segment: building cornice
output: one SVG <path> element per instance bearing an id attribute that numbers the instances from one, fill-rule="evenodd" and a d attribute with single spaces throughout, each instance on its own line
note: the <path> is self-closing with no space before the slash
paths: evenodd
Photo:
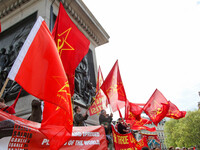
<path id="1" fill-rule="evenodd" d="M 26 3 L 32 0 L 0 0 L 0 5 L 1 3 L 0 8 L 0 19 L 1 19 L 10 13 Z"/>
<path id="2" fill-rule="evenodd" d="M 78 27 L 90 40 L 90 41 L 94 43 L 95 47 L 98 46 L 108 43 L 110 37 L 109 36 L 100 24 L 92 14 L 86 6 L 82 1 L 83 0 L 63 0 L 63 3 L 65 8 L 67 12 L 70 17 Z M 12 12 L 13 12 L 32 0 L 0 0 L 0 19 L 2 19 L 7 16 Z M 58 7 L 56 8 L 58 9 L 59 0 L 56 0 L 57 5 L 53 5 Z M 52 0 L 49 0 L 49 2 L 52 2 Z"/>

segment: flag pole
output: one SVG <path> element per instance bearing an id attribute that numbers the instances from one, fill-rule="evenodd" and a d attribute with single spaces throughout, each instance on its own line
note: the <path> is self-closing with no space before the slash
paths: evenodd
<path id="1" fill-rule="evenodd" d="M 49 26 L 51 33 L 53 29 L 53 2 L 54 4 L 55 0 L 53 0 L 50 6 L 50 19 Z"/>
<path id="2" fill-rule="evenodd" d="M 6 81 L 5 81 L 0 93 L 0 99 L 2 96 L 4 91 L 9 80 L 9 78 L 7 78 Z"/>

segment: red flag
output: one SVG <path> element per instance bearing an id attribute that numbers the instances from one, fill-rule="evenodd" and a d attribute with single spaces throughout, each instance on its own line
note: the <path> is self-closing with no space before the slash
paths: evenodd
<path id="1" fill-rule="evenodd" d="M 169 105 L 167 100 L 160 91 L 156 89 L 155 91 L 150 98 L 143 108 L 144 112 L 148 115 L 154 124 L 157 125 L 166 115 L 168 111 L 169 107 Z"/>
<path id="2" fill-rule="evenodd" d="M 139 120 L 142 118 L 140 116 L 143 110 L 142 108 L 135 104 L 130 102 L 127 100 L 126 99 L 125 112 L 125 120 L 131 120 L 134 119 Z"/>
<path id="3" fill-rule="evenodd" d="M 100 88 L 102 84 L 104 81 L 103 76 L 99 65 L 97 80 L 96 89 L 96 94 L 94 103 L 91 105 L 89 109 L 90 115 L 91 116 L 98 113 L 102 110 L 105 109 L 107 102 L 107 98 L 103 92 Z"/>
<path id="4" fill-rule="evenodd" d="M 121 76 L 119 71 L 118 60 L 117 60 L 107 77 L 104 82 L 101 88 L 104 92 L 108 99 L 108 101 L 110 104 L 114 113 L 116 111 L 118 110 L 117 104 L 118 105 L 120 110 L 122 108 L 125 106 L 126 96 L 124 88 L 122 81 Z"/>
<path id="5" fill-rule="evenodd" d="M 75 70 L 78 65 L 86 54 L 88 53 L 89 47 L 90 42 L 84 35 L 76 26 L 70 18 L 66 12 L 61 2 L 60 3 L 59 12 L 53 29 L 52 34 L 56 43 L 65 71 L 68 77 L 69 82 L 70 86 L 71 95 L 73 95 L 74 91 L 74 78 Z"/>
<path id="6" fill-rule="evenodd" d="M 50 141 L 51 149 L 57 149 L 63 145 L 66 141 L 65 137 L 64 139 L 60 138 L 60 134 L 57 128 L 62 128 L 66 131 L 71 135 L 72 131 L 73 121 L 72 113 L 71 98 L 69 86 L 68 81 L 57 50 L 55 43 L 47 26 L 43 18 L 39 17 L 27 38 L 16 60 L 9 73 L 8 78 L 14 80 L 26 90 L 30 94 L 40 99 L 45 101 L 56 105 L 62 108 L 65 112 L 68 117 L 64 118 L 66 123 L 62 125 L 60 125 L 58 120 L 54 120 L 54 124 L 52 125 L 42 121 L 42 126 L 41 131 L 43 131 L 47 137 L 52 137 L 52 131 L 56 135 Z M 55 141 L 60 141 L 57 143 L 51 141 Z M 44 118 L 45 121 L 49 119 Z M 58 126 L 55 124 L 58 123 Z"/>
<path id="7" fill-rule="evenodd" d="M 166 113 L 166 117 L 172 118 L 175 119 L 179 119 L 185 117 L 186 113 L 186 111 L 180 111 L 177 107 L 176 105 L 169 101 L 168 100 L 169 104 L 169 109 L 167 115 Z"/>
<path id="8" fill-rule="evenodd" d="M 141 118 L 139 121 L 135 119 L 125 121 L 128 123 L 130 123 L 130 125 L 131 129 L 136 130 L 147 130 L 151 132 L 155 132 L 156 130 L 156 128 L 154 127 L 150 128 L 146 126 L 143 125 L 147 124 L 151 124 L 153 123 L 149 120 L 144 118 Z"/>
<path id="9" fill-rule="evenodd" d="M 96 89 L 96 94 L 100 89 L 100 88 L 104 81 L 103 75 L 101 69 L 99 65 L 97 80 Z"/>
<path id="10" fill-rule="evenodd" d="M 21 88 L 14 102 L 11 106 L 12 107 L 15 109 L 17 103 L 22 90 L 22 88 Z"/>
<path id="11" fill-rule="evenodd" d="M 142 136 L 146 138 L 149 145 L 149 148 L 152 149 L 155 147 L 159 147 L 161 150 L 161 143 L 158 137 L 158 135 L 154 134 L 143 134 L 142 132 Z"/>
<path id="12" fill-rule="evenodd" d="M 137 150 L 141 150 L 143 147 L 148 147 L 148 145 L 146 137 L 143 137 L 142 139 L 137 142 Z"/>

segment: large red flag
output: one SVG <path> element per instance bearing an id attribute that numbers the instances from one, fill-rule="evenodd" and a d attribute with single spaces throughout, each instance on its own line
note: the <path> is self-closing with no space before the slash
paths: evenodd
<path id="1" fill-rule="evenodd" d="M 169 101 L 168 100 L 169 104 L 169 109 L 167 115 L 166 113 L 166 117 L 172 118 L 175 119 L 179 119 L 185 117 L 186 113 L 186 111 L 180 111 L 177 107 L 176 105 Z"/>
<path id="2" fill-rule="evenodd" d="M 117 60 L 107 77 L 101 87 L 101 88 L 107 97 L 113 111 L 114 112 L 118 110 L 118 108 L 121 109 L 122 108 L 125 106 L 126 96 L 126 95 L 122 81 L 120 73 L 118 64 L 118 60 Z M 118 107 L 116 106 L 118 105 Z"/>
<path id="3" fill-rule="evenodd" d="M 141 107 L 135 104 L 130 102 L 127 100 L 126 99 L 125 112 L 125 120 L 131 120 L 134 119 L 139 120 L 142 118 L 140 116 L 143 110 Z"/>
<path id="4" fill-rule="evenodd" d="M 104 93 L 100 88 L 102 84 L 104 81 L 100 66 L 99 65 L 97 80 L 96 89 L 96 93 L 95 100 L 92 105 L 91 105 L 89 109 L 90 115 L 91 116 L 98 113 L 102 110 L 105 109 L 107 102 L 107 98 Z"/>
<path id="5" fill-rule="evenodd" d="M 157 125 L 166 115 L 168 111 L 169 107 L 169 105 L 167 100 L 160 91 L 156 89 L 155 91 L 150 98 L 143 108 L 144 112 L 148 115 L 154 124 Z"/>
<path id="6" fill-rule="evenodd" d="M 90 42 L 84 35 L 76 26 L 70 18 L 66 12 L 61 2 L 60 3 L 59 12 L 53 29 L 52 34 L 56 43 L 65 71 L 68 77 L 71 93 L 72 96 L 74 92 L 74 78 L 75 70 L 78 65 L 86 54 L 88 53 L 89 47 Z"/>
<path id="7" fill-rule="evenodd" d="M 39 17 L 27 38 L 16 60 L 9 73 L 8 78 L 16 81 L 20 85 L 29 93 L 34 96 L 40 99 L 45 101 L 56 105 L 66 113 L 65 119 L 65 124 L 61 125 L 59 124 L 59 120 L 54 120 L 54 124 L 48 124 L 48 122 L 42 122 L 41 130 L 48 138 L 51 137 L 50 140 L 51 149 L 57 149 L 63 145 L 66 141 L 66 138 L 60 138 L 60 133 L 59 129 L 61 128 L 67 132 L 71 135 L 72 131 L 73 121 L 72 113 L 71 98 L 69 86 L 67 78 L 54 41 L 48 28 L 43 18 Z M 48 118 L 44 118 L 45 121 L 48 121 Z M 54 133 L 54 137 L 52 136 L 52 132 Z M 58 114 L 55 111 L 54 114 Z M 58 140 L 60 142 L 54 142 Z"/>
<path id="8" fill-rule="evenodd" d="M 144 118 L 141 118 L 139 121 L 135 119 L 130 120 L 126 120 L 126 122 L 130 124 L 131 129 L 136 130 L 147 130 L 151 132 L 155 132 L 156 130 L 156 128 L 154 127 L 150 128 L 146 126 L 143 126 L 147 124 L 151 124 L 153 123 L 149 120 Z"/>

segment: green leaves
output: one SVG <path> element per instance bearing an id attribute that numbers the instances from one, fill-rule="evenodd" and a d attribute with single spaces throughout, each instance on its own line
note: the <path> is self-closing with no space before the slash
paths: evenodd
<path id="1" fill-rule="evenodd" d="M 171 119 L 165 123 L 164 131 L 166 138 L 165 143 L 167 147 L 173 146 L 174 147 L 190 147 L 194 146 L 199 145 L 200 141 L 200 110 L 196 110 L 198 111 L 188 112 L 187 113 L 186 117 L 178 120 Z"/>

